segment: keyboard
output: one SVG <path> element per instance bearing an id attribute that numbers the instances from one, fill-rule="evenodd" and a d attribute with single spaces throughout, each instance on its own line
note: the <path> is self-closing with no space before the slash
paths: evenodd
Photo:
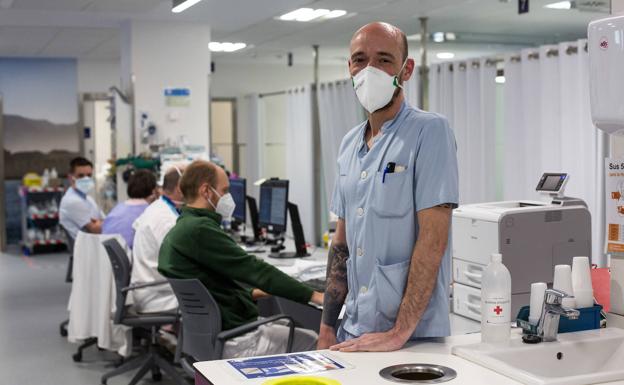
<path id="1" fill-rule="evenodd" d="M 326 279 L 324 278 L 315 278 L 302 282 L 305 284 L 309 286 L 316 291 L 323 292 L 325 291 L 326 285 Z"/>

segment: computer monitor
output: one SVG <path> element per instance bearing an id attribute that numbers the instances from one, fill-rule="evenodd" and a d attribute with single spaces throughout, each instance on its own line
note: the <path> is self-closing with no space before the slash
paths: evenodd
<path id="1" fill-rule="evenodd" d="M 262 239 L 262 233 L 261 229 L 259 225 L 259 218 L 258 210 L 255 198 L 251 197 L 252 196 L 247 196 L 247 202 L 249 209 L 250 219 L 254 235 L 254 242 L 260 242 Z"/>
<path id="2" fill-rule="evenodd" d="M 242 178 L 238 178 L 236 179 L 230 178 L 230 192 L 236 205 L 233 215 L 233 220 L 241 224 L 246 224 L 246 179 Z"/>
<path id="3" fill-rule="evenodd" d="M 274 258 L 297 258 L 310 256 L 307 252 L 307 245 L 305 241 L 304 231 L 303 230 L 297 205 L 290 202 L 288 204 L 288 210 L 291 220 L 291 224 L 295 248 L 295 252 L 278 252 L 274 250 L 275 252 L 270 254 L 269 257 Z"/>
<path id="4" fill-rule="evenodd" d="M 268 232 L 275 234 L 281 234 L 286 231 L 287 219 L 288 195 L 289 184 L 288 180 L 271 179 L 264 182 L 260 187 L 259 226 L 267 229 Z"/>

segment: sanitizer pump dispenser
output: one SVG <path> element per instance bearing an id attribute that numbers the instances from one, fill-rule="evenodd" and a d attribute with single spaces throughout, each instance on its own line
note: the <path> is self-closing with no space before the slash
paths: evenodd
<path id="1" fill-rule="evenodd" d="M 624 16 L 616 16 L 590 22 L 588 29 L 588 43 L 590 94 L 591 114 L 594 125 L 607 133 L 617 135 L 624 135 L 624 78 L 623 74 L 624 64 Z"/>

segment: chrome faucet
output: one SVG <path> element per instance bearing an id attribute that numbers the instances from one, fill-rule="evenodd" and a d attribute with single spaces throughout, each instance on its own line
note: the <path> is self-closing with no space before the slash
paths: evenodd
<path id="1" fill-rule="evenodd" d="M 544 342 L 552 342 L 557 340 L 557 336 L 560 318 L 561 315 L 569 319 L 578 319 L 580 312 L 577 310 L 561 306 L 564 298 L 574 298 L 574 297 L 562 291 L 554 289 L 546 289 L 544 299 L 541 315 L 537 327 L 537 333 Z"/>

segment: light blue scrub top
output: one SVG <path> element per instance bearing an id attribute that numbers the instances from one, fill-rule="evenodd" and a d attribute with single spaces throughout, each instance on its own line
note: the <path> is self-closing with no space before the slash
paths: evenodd
<path id="1" fill-rule="evenodd" d="M 446 119 L 440 115 L 412 108 L 404 102 L 395 119 L 384 123 L 380 134 L 369 151 L 364 139 L 367 122 L 358 125 L 345 136 L 341 144 L 337 163 L 338 173 L 330 210 L 345 220 L 347 243 L 350 255 L 347 264 L 349 291 L 345 302 L 346 312 L 337 334 L 340 342 L 366 333 L 387 331 L 394 326 L 406 284 L 412 254 L 417 238 L 419 228 L 416 213 L 421 210 L 447 203 L 458 205 L 458 175 L 455 137 Z M 451 238 L 449 229 L 448 245 L 443 257 L 430 301 L 411 338 L 450 336 L 449 307 L 449 289 L 451 270 Z M 397 172 L 387 174 L 382 182 L 384 168 L 390 162 L 396 163 Z"/>

